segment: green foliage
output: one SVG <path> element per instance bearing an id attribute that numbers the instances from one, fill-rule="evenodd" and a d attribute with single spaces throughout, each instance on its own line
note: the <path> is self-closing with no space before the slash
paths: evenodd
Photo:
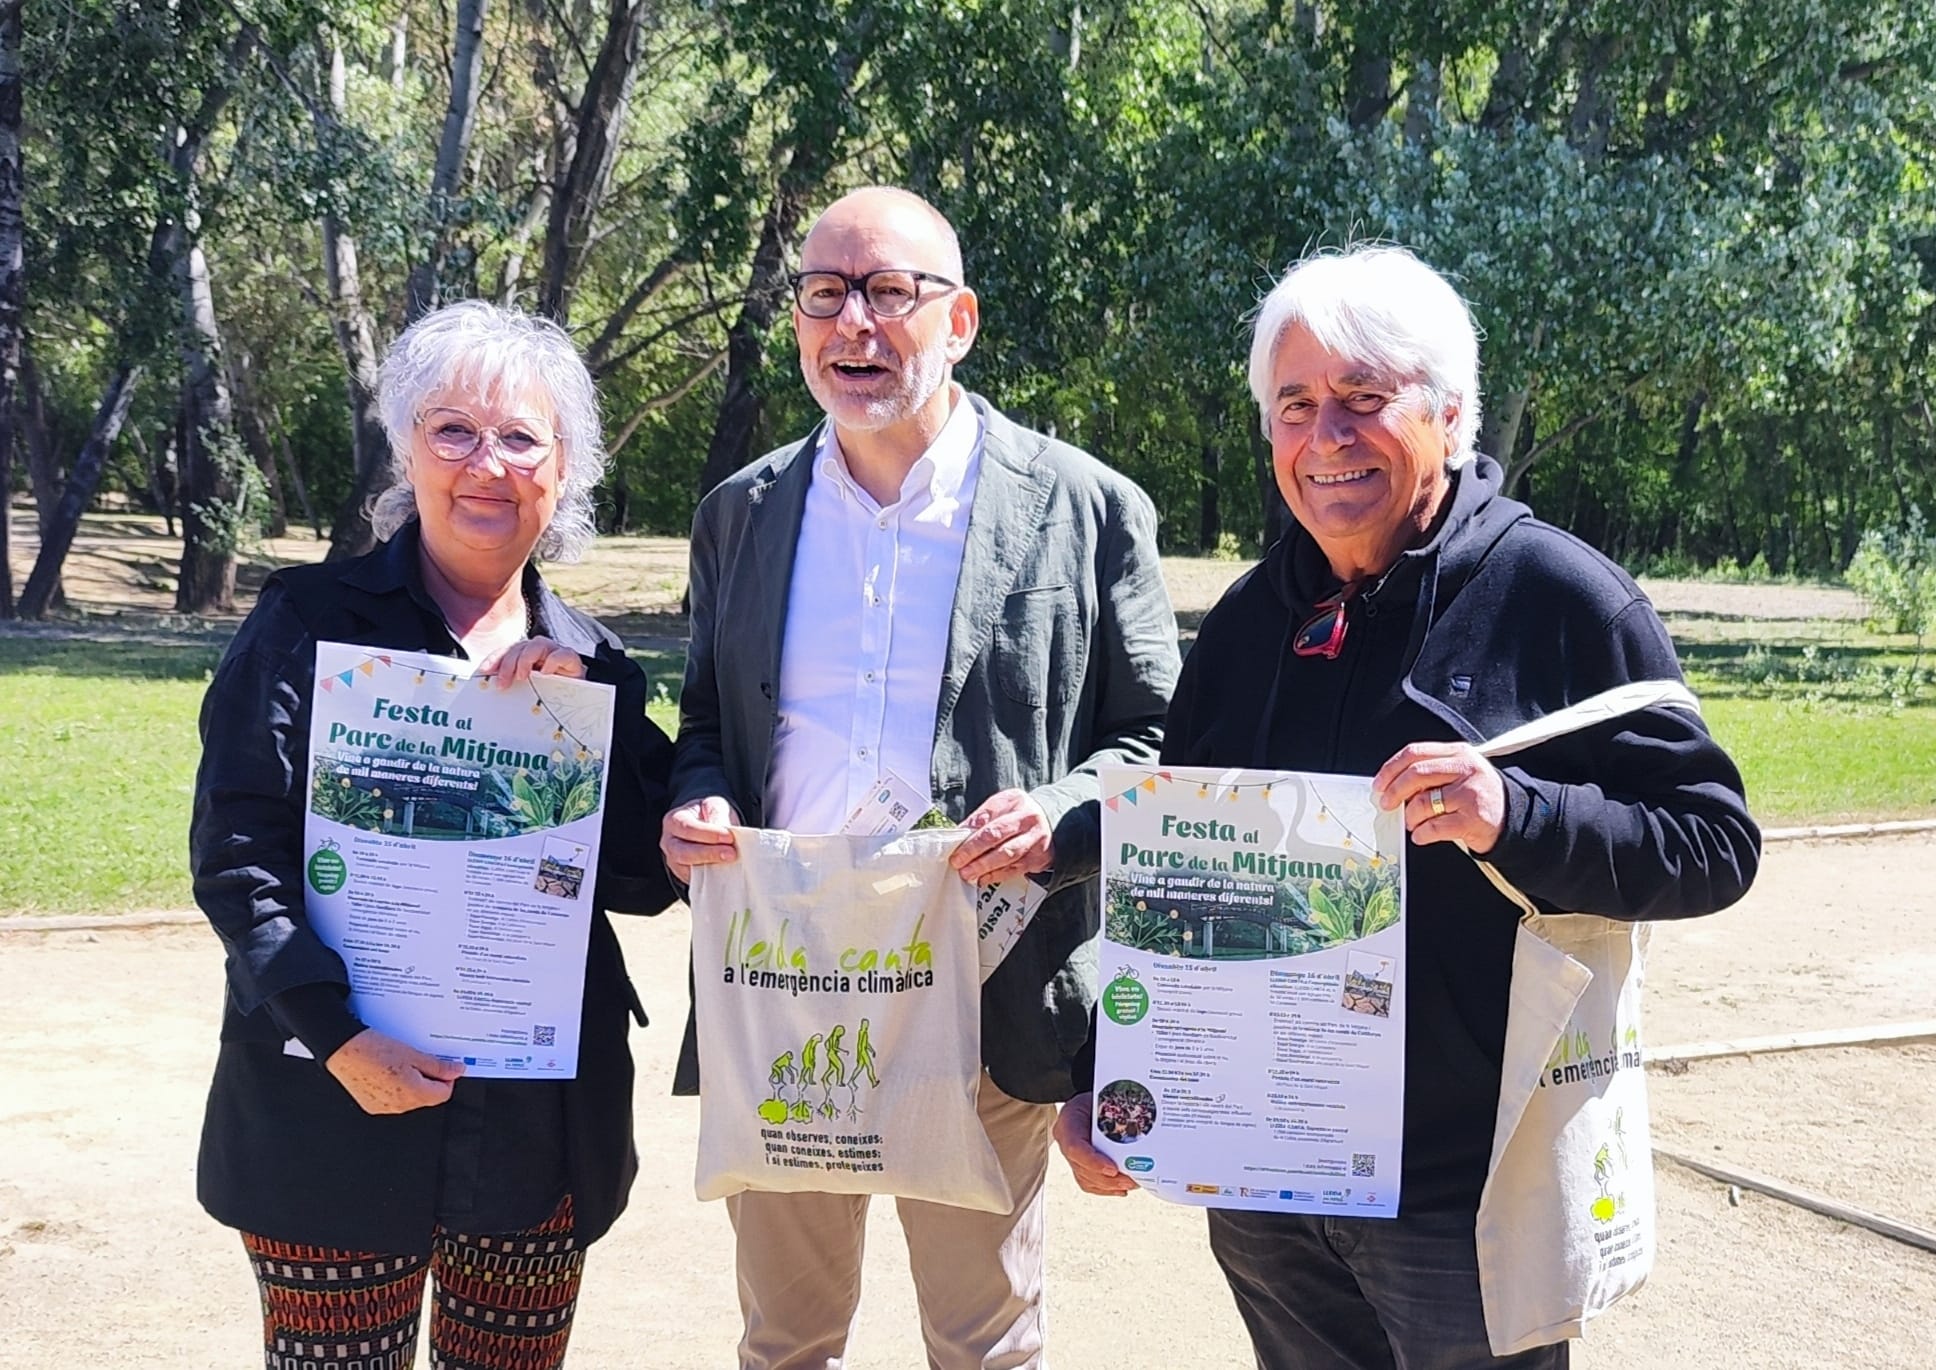
<path id="1" fill-rule="evenodd" d="M 1330 946 L 1361 940 L 1396 924 L 1399 914 L 1397 868 L 1382 861 L 1377 868 L 1353 865 L 1339 881 L 1312 880 L 1306 888 L 1313 930 Z"/>
<path id="2" fill-rule="evenodd" d="M 542 771 L 499 767 L 485 771 L 482 793 L 500 812 L 481 811 L 477 818 L 489 834 L 502 836 L 557 827 L 592 813 L 599 801 L 600 762 L 567 758 Z"/>
<path id="3" fill-rule="evenodd" d="M 1183 955 L 1182 922 L 1168 916 L 1167 912 L 1150 909 L 1145 901 L 1137 898 L 1128 883 L 1111 881 L 1105 896 L 1106 933 L 1111 940 L 1128 947 L 1161 955 Z"/>
<path id="4" fill-rule="evenodd" d="M 356 785 L 348 774 L 319 766 L 313 781 L 310 808 L 317 816 L 349 826 L 374 831 L 382 831 L 385 823 L 385 808 L 379 791 L 367 790 Z"/>
<path id="5" fill-rule="evenodd" d="M 1271 277 L 1308 248 L 1380 236 L 1407 243 L 1458 281 L 1482 326 L 1487 439 L 1535 510 L 1631 564 L 1824 575 L 1848 566 L 1864 535 L 1936 503 L 1936 358 L 1936 16 L 1922 0 L 1706 0 L 1692 5 L 1236 4 L 1195 0 L 761 0 L 667 0 L 640 33 L 619 144 L 595 180 L 597 206 L 570 263 L 572 329 L 592 353 L 616 455 L 601 504 L 609 527 L 685 532 L 725 386 L 724 348 L 782 189 L 796 194 L 784 254 L 831 196 L 871 180 L 913 185 L 952 217 L 983 305 L 983 333 L 961 376 L 1021 418 L 1089 448 L 1151 491 L 1165 547 L 1221 554 L 1263 545 L 1273 488 L 1245 380 L 1246 315 Z M 568 173 L 577 111 L 610 6 L 489 5 L 482 84 L 464 185 L 448 204 L 426 198 L 448 95 L 451 6 L 424 0 L 250 0 L 244 4 L 74 0 L 31 22 L 26 96 L 30 342 L 55 447 L 70 455 L 124 349 L 150 364 L 129 426 L 159 453 L 178 411 L 179 308 L 145 258 L 153 226 L 194 209 L 207 248 L 226 352 L 250 380 L 239 400 L 290 458 L 326 518 L 351 484 L 344 376 L 321 237 L 326 216 L 354 240 L 378 348 L 402 326 L 404 279 L 439 222 L 451 232 L 448 288 L 528 304 L 538 297 L 553 193 Z M 796 437 L 817 415 L 791 363 L 784 310 L 765 339 L 755 445 Z M 195 200 L 160 170 L 169 132 L 228 89 Z M 149 471 L 124 437 L 110 465 L 109 486 L 145 498 Z M 342 113 L 329 100 L 331 45 L 343 54 Z"/>
<path id="6" fill-rule="evenodd" d="M 1920 507 L 1913 507 L 1899 526 L 1869 529 L 1863 536 L 1845 574 L 1848 583 L 1863 596 L 1869 609 L 1871 626 L 1882 632 L 1912 634 L 1920 648 L 1932 628 L 1936 628 L 1936 534 L 1928 530 Z"/>

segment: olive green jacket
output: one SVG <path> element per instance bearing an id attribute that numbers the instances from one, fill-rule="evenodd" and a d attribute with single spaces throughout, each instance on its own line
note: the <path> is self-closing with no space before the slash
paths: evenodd
<path id="1" fill-rule="evenodd" d="M 1097 984 L 1099 833 L 1098 765 L 1154 763 L 1179 665 L 1176 622 L 1158 564 L 1154 507 L 1140 488 L 1079 450 L 1011 423 L 981 397 L 969 395 L 984 423 L 982 457 L 954 600 L 938 706 L 931 775 L 933 801 L 957 822 L 1001 789 L 1024 788 L 1054 824 L 1055 861 L 1047 897 L 1031 926 L 983 988 L 983 1060 L 999 1087 L 1021 1099 L 1054 1103 L 1071 1095 L 1070 1064 L 1086 1037 Z M 674 806 L 714 794 L 729 799 L 748 826 L 762 826 L 793 562 L 819 433 L 802 441 L 771 453 L 721 483 L 697 509 L 691 545 L 691 636 L 671 789 Z M 679 1085 L 697 1084 L 690 1033 Z"/>

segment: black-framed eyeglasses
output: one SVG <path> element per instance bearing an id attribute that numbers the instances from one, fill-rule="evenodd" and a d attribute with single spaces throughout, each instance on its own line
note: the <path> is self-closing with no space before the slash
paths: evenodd
<path id="1" fill-rule="evenodd" d="M 1348 627 L 1347 604 L 1358 588 L 1355 583 L 1346 585 L 1331 596 L 1318 602 L 1312 615 L 1297 629 L 1291 644 L 1294 654 L 1303 657 L 1321 657 L 1334 661 L 1341 653 Z"/>
<path id="2" fill-rule="evenodd" d="M 938 275 L 914 269 L 886 268 L 855 276 L 829 271 L 805 271 L 788 274 L 788 282 L 801 313 L 813 319 L 835 318 L 842 311 L 849 295 L 858 292 L 870 310 L 879 318 L 904 317 L 923 302 L 922 285 L 930 282 L 951 291 L 961 289 L 960 284 Z"/>

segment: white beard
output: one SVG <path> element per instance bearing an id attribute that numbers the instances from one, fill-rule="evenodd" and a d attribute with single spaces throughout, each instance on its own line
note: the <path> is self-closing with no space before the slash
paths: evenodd
<path id="1" fill-rule="evenodd" d="M 806 370 L 805 377 L 810 391 L 823 410 L 840 425 L 855 432 L 879 431 L 905 421 L 917 414 L 947 382 L 949 370 L 945 337 L 937 338 L 932 346 L 905 359 L 890 391 L 869 398 L 832 389 L 818 368 Z"/>

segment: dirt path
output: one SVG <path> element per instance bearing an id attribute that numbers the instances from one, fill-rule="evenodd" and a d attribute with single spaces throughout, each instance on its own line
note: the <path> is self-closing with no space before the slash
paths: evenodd
<path id="1" fill-rule="evenodd" d="M 193 1199 L 194 1147 L 222 989 L 217 943 L 198 926 L 88 933 L 0 932 L 0 1001 L 10 1005 L 0 1078 L 0 1366 L 21 1370 L 110 1364 L 188 1370 L 251 1364 L 255 1340 L 252 1287 L 233 1237 L 202 1216 Z M 1733 1208 L 1722 1187 L 1670 1166 L 1662 1169 L 1663 1256 L 1650 1287 L 1600 1323 L 1574 1363 L 1586 1367 L 1926 1367 L 1936 1310 L 1936 1258 L 1751 1194 Z M 1651 965 L 1649 1036 L 1658 1043 L 1936 1017 L 1936 843 L 1926 838 L 1776 847 L 1748 903 L 1714 919 L 1660 928 Z M 696 1370 L 729 1364 L 736 1328 L 729 1231 L 722 1208 L 691 1198 L 697 1105 L 663 1096 L 684 1003 L 684 910 L 653 920 L 624 920 L 625 949 L 656 1022 L 633 1039 L 646 1089 L 638 1104 L 643 1173 L 629 1213 L 592 1259 L 572 1363 L 581 1370 Z M 1936 1224 L 1936 1094 L 1927 1088 L 1936 1048 L 1712 1062 L 1654 1084 L 1661 1139 L 1914 1221 Z M 1080 1196 L 1057 1161 L 1052 1172 L 1050 1282 L 1056 1363 L 1061 1366 L 1232 1367 L 1249 1364 L 1244 1340 L 1204 1241 L 1200 1215 L 1138 1196 L 1114 1203 Z M 910 1289 L 889 1204 L 873 1216 L 868 1281 L 851 1363 L 858 1370 L 901 1370 L 921 1364 Z"/>
<path id="2" fill-rule="evenodd" d="M 172 617 L 174 578 L 181 548 L 156 516 L 130 512 L 86 515 L 64 568 L 64 584 L 75 615 L 145 620 Z M 585 563 L 547 569 L 548 579 L 579 608 L 621 620 L 641 620 L 654 636 L 684 632 L 677 615 L 686 575 L 687 549 L 684 539 L 630 535 L 600 538 Z M 1852 592 L 1833 587 L 1646 580 L 1641 585 L 1678 630 L 1701 623 L 1748 623 L 1860 618 L 1860 601 Z M 1164 573 L 1174 604 L 1188 628 L 1248 566 L 1247 562 L 1178 556 L 1164 558 Z M 300 527 L 284 538 L 262 540 L 246 553 L 238 578 L 243 608 L 266 575 L 278 566 L 321 559 L 327 545 Z M 30 506 L 21 501 L 12 508 L 11 547 L 16 586 L 23 585 L 39 545 Z"/>

